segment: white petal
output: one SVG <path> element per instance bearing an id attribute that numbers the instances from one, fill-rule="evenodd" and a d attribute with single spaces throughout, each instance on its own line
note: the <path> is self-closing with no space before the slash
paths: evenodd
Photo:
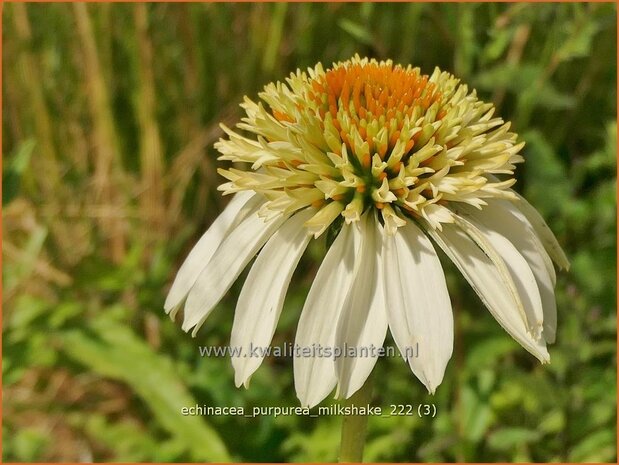
<path id="1" fill-rule="evenodd" d="M 527 218 L 544 245 L 549 254 L 557 265 L 562 269 L 569 270 L 570 264 L 568 259 L 553 233 L 540 214 L 526 199 L 516 192 L 510 189 L 509 191 L 513 193 L 517 198 L 513 203 Z"/>
<path id="2" fill-rule="evenodd" d="M 548 252 L 536 230 L 529 220 L 513 201 L 498 199 L 488 199 L 488 204 L 492 211 L 509 212 L 509 219 L 505 218 L 506 223 L 515 220 L 524 225 L 530 234 L 519 234 L 511 231 L 511 236 L 507 234 L 503 234 L 507 237 L 519 248 L 516 243 L 523 240 L 522 238 L 531 238 L 533 248 L 537 251 L 552 282 L 552 288 L 556 283 L 556 274 L 552 258 L 549 256 Z M 507 230 L 512 228 L 503 227 L 502 230 Z"/>
<path id="3" fill-rule="evenodd" d="M 476 292 L 482 301 L 502 327 L 528 351 L 544 363 L 549 362 L 549 356 L 543 339 L 535 340 L 530 334 L 510 291 L 506 285 L 493 261 L 456 225 L 444 224 L 441 232 L 433 230 L 430 226 L 425 228 L 427 232 L 443 250 L 454 263 Z"/>
<path id="4" fill-rule="evenodd" d="M 568 259 L 553 233 L 537 210 L 523 197 L 511 188 L 506 191 L 513 195 L 515 199 L 513 203 L 522 213 L 528 220 L 541 240 L 545 248 L 556 264 L 562 269 L 569 270 L 570 264 Z M 485 176 L 493 182 L 498 182 L 498 178 L 493 175 L 489 174 Z"/>
<path id="5" fill-rule="evenodd" d="M 429 239 L 416 225 L 409 221 L 406 226 L 399 229 L 395 235 L 386 237 L 383 252 L 383 260 L 385 295 L 390 330 L 402 355 L 406 357 L 411 369 L 427 388 L 430 393 L 434 393 L 435 389 L 442 381 L 446 366 L 452 354 L 453 348 L 453 314 L 443 271 L 437 255 Z M 412 356 L 415 351 L 418 356 Z"/>
<path id="6" fill-rule="evenodd" d="M 231 358 L 235 372 L 235 385 L 247 384 L 249 378 L 260 365 L 266 350 L 272 339 L 281 312 L 288 287 L 294 271 L 311 238 L 310 234 L 304 224 L 314 213 L 310 208 L 290 217 L 273 235 L 259 254 L 248 275 L 239 297 L 235 312 L 230 344 L 233 347 L 242 347 L 243 355 Z M 252 353 L 259 356 L 248 356 L 253 348 L 258 348 Z"/>
<path id="7" fill-rule="evenodd" d="M 204 269 L 226 235 L 235 224 L 241 220 L 253 209 L 256 209 L 262 198 L 251 192 L 241 192 L 236 194 L 206 232 L 202 236 L 191 251 L 180 268 L 177 274 L 166 299 L 164 306 L 167 314 L 180 304 L 186 296 L 200 273 Z"/>
<path id="8" fill-rule="evenodd" d="M 358 247 L 354 242 L 353 231 L 354 226 L 344 225 L 328 251 L 319 269 L 309 292 L 299 320 L 295 341 L 295 346 L 301 349 L 308 347 L 317 347 L 331 351 L 334 351 L 336 326 L 347 294 L 353 282 L 355 257 Z M 302 405 L 312 407 L 318 404 L 332 391 L 336 384 L 335 362 L 333 357 L 294 356 L 294 378 L 297 395 Z"/>
<path id="9" fill-rule="evenodd" d="M 512 290 L 515 285 L 515 300 L 521 303 L 527 324 L 532 335 L 536 339 L 541 337 L 543 326 L 543 312 L 541 298 L 535 277 L 525 259 L 509 240 L 495 230 L 489 228 L 485 224 L 478 222 L 472 218 L 467 220 L 455 214 L 456 222 L 478 245 L 491 259 L 500 271 L 503 266 L 508 270 L 509 276 L 505 281 Z"/>
<path id="10" fill-rule="evenodd" d="M 512 301 L 515 305 L 522 320 L 525 326 L 529 326 L 525 310 L 521 300 L 520 295 L 509 270 L 503 259 L 493 246 L 489 242 L 487 238 L 474 226 L 469 222 L 453 214 L 454 220 L 457 226 L 476 244 L 495 266 L 498 278 L 502 281 L 504 286 L 508 291 Z"/>
<path id="11" fill-rule="evenodd" d="M 557 312 L 554 288 L 556 281 L 556 276 L 552 262 L 541 242 L 528 220 L 512 202 L 500 199 L 488 199 L 488 205 L 484 207 L 482 211 L 470 208 L 463 208 L 464 212 L 506 237 L 515 247 L 525 259 L 530 267 L 535 277 L 542 301 L 544 325 L 543 335 L 548 343 L 554 342 L 556 335 Z"/>
<path id="12" fill-rule="evenodd" d="M 378 349 L 383 346 L 388 324 L 384 298 L 381 258 L 383 232 L 379 228 L 374 212 L 369 211 L 355 226 L 354 233 L 359 236 L 360 247 L 355 266 L 355 278 L 344 303 L 336 332 L 336 345 L 346 352 L 353 347 L 357 356 L 344 355 L 336 360 L 336 369 L 338 380 L 337 397 L 348 398 L 362 387 L 377 361 Z"/>
<path id="13" fill-rule="evenodd" d="M 211 259 L 206 268 L 202 271 L 189 293 L 185 305 L 184 318 L 182 329 L 188 331 L 195 326 L 192 334 L 194 335 L 216 305 L 232 285 L 250 260 L 284 221 L 287 217 L 281 216 L 266 222 L 254 212 L 248 216 L 229 233 Z"/>

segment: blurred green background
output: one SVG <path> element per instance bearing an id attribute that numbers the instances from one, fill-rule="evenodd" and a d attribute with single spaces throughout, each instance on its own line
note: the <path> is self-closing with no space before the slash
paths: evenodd
<path id="1" fill-rule="evenodd" d="M 542 213 L 573 261 L 570 273 L 559 273 L 557 292 L 559 312 L 558 343 L 550 348 L 552 363 L 543 367 L 504 333 L 452 266 L 444 262 L 456 318 L 456 346 L 443 383 L 431 397 L 399 358 L 381 359 L 375 370 L 375 405 L 436 403 L 437 418 L 400 417 L 370 418 L 366 461 L 616 461 L 616 6 L 609 4 L 11 4 L 3 7 L 3 200 L 3 365 L 3 461 L 331 461 L 337 458 L 341 417 L 183 417 L 179 408 L 196 403 L 223 406 L 296 406 L 290 359 L 266 359 L 247 390 L 235 388 L 228 358 L 200 358 L 197 345 L 227 345 L 240 280 L 194 340 L 162 313 L 165 294 L 184 256 L 223 206 L 212 143 L 220 136 L 219 121 L 233 124 L 242 116 L 238 104 L 245 94 L 253 97 L 265 84 L 300 67 L 346 59 L 355 53 L 417 65 L 427 74 L 437 65 L 456 74 L 491 102 L 527 143 L 516 186 Z M 326 245 L 316 241 L 304 257 L 290 289 L 274 343 L 293 340 L 299 312 Z"/>

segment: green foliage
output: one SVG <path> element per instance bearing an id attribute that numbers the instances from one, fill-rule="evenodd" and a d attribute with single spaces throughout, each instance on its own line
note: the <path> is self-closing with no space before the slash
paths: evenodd
<path id="1" fill-rule="evenodd" d="M 176 446 L 176 452 L 187 450 L 192 460 L 203 460 L 220 462 L 230 460 L 226 449 L 215 431 L 204 423 L 200 417 L 192 416 L 184 418 L 178 414 L 183 406 L 191 406 L 196 403 L 180 382 L 169 358 L 153 352 L 150 347 L 134 335 L 130 330 L 121 328 L 112 322 L 102 321 L 94 321 L 90 328 L 92 334 L 82 330 L 73 330 L 60 335 L 63 350 L 73 359 L 81 363 L 98 374 L 127 383 L 138 396 L 151 408 L 154 419 L 172 435 L 172 441 L 183 445 L 182 449 Z M 164 457 L 156 457 L 156 461 L 166 461 Z"/>
<path id="2" fill-rule="evenodd" d="M 414 64 L 429 74 L 435 66 L 454 72 L 496 108 L 526 143 L 515 187 L 542 213 L 573 264 L 569 272 L 558 272 L 557 293 L 559 327 L 549 366 L 541 366 L 498 326 L 447 259 L 444 264 L 456 319 L 456 345 L 444 382 L 431 397 L 399 358 L 381 359 L 375 369 L 375 403 L 388 412 L 391 404 L 436 404 L 437 417 L 389 416 L 370 418 L 365 458 L 369 461 L 616 462 L 616 158 L 616 5 L 575 3 L 243 4 L 9 4 L 3 8 L 3 385 L 3 461 L 335 461 L 338 455 L 340 417 L 268 416 L 182 416 L 183 406 L 297 406 L 290 359 L 266 358 L 247 390 L 235 388 L 229 359 L 199 357 L 197 345 L 228 345 L 234 307 L 243 280 L 239 280 L 194 340 L 163 314 L 162 306 L 169 285 L 184 256 L 224 204 L 217 190 L 216 153 L 211 147 L 221 134 L 218 123 L 235 124 L 243 95 L 254 96 L 265 84 L 298 68 L 346 59 L 355 53 Z M 295 274 L 273 344 L 293 341 L 299 313 L 326 246 L 313 242 Z"/>

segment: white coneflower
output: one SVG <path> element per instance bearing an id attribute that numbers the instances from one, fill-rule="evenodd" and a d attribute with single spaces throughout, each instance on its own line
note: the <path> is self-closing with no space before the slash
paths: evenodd
<path id="1" fill-rule="evenodd" d="M 237 193 L 194 248 L 179 271 L 164 306 L 172 316 L 184 307 L 183 330 L 196 332 L 253 257 L 258 254 L 240 294 L 234 318 L 230 345 L 244 348 L 269 346 L 275 330 L 291 277 L 312 236 L 316 238 L 335 225 L 343 224 L 317 273 L 301 313 L 295 340 L 299 347 L 382 347 L 388 327 L 402 355 L 416 345 L 416 354 L 407 360 L 413 372 L 432 393 L 442 380 L 453 346 L 453 315 L 444 276 L 433 242 L 438 245 L 460 270 L 501 326 L 520 344 L 543 363 L 550 359 L 545 345 L 554 341 L 556 328 L 555 273 L 551 258 L 562 268 L 570 266 L 555 237 L 536 210 L 512 190 L 514 164 L 524 160 L 518 153 L 523 145 L 502 119 L 494 116 L 494 105 L 481 101 L 452 75 L 437 69 L 429 76 L 421 74 L 419 69 L 355 57 L 324 71 L 322 64 L 265 87 L 259 104 L 247 98 L 242 105 L 247 115 L 237 127 L 250 134 L 249 138 L 223 126 L 227 137 L 216 144 L 223 160 L 249 164 L 250 169 L 221 169 L 220 174 L 230 181 L 219 187 L 226 194 Z M 337 386 L 337 396 L 347 398 L 362 386 L 376 362 L 376 357 L 299 357 L 294 360 L 295 387 L 302 405 L 315 406 Z M 233 357 L 236 385 L 246 384 L 262 361 L 259 356 Z"/>

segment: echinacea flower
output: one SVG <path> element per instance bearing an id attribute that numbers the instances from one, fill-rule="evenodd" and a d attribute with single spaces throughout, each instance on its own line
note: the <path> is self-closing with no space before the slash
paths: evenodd
<path id="1" fill-rule="evenodd" d="M 194 335 L 252 258 L 257 254 L 238 299 L 231 336 L 231 347 L 267 347 L 272 339 L 292 274 L 312 237 L 317 238 L 330 228 L 337 235 L 326 254 L 309 291 L 297 327 L 295 344 L 301 347 L 382 347 L 388 328 L 411 369 L 431 393 L 440 384 L 453 348 L 453 316 L 445 277 L 434 246 L 440 247 L 459 269 L 499 324 L 520 344 L 543 363 L 550 361 L 546 345 L 554 342 L 556 329 L 555 276 L 552 259 L 562 268 L 570 266 L 555 237 L 536 210 L 512 189 L 515 164 L 524 161 L 518 153 L 523 146 L 505 121 L 495 116 L 493 104 L 483 102 L 454 76 L 436 69 L 430 76 L 421 74 L 420 69 L 355 57 L 325 71 L 321 65 L 291 74 L 284 82 L 270 83 L 259 95 L 263 102 L 257 103 L 246 97 L 242 106 L 247 114 L 237 126 L 247 136 L 222 126 L 227 136 L 216 144 L 222 160 L 234 161 L 235 167 L 218 171 L 229 181 L 218 188 L 234 197 L 193 249 L 179 271 L 164 306 L 173 317 L 183 307 L 183 329 Z M 337 386 L 337 396 L 347 398 L 362 386 L 377 361 L 377 356 L 339 357 L 295 356 L 294 363 L 295 386 L 302 405 L 316 405 Z M 233 356 L 236 385 L 246 384 L 263 359 L 259 356 Z M 418 346 L 415 356 L 407 356 L 407 347 Z"/>

